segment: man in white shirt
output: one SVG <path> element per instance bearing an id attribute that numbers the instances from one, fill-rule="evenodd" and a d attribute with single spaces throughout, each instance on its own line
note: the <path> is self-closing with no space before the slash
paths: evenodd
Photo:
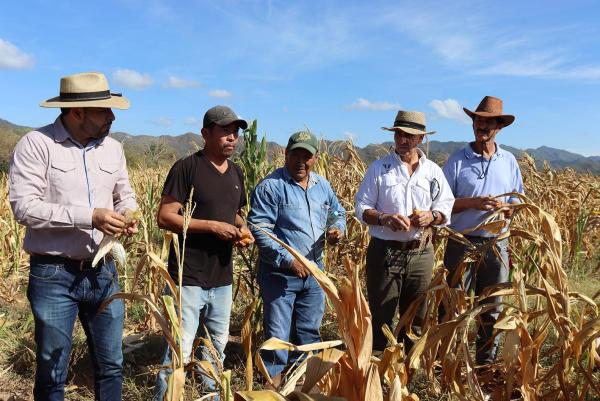
<path id="1" fill-rule="evenodd" d="M 430 283 L 434 261 L 434 250 L 430 240 L 422 245 L 421 237 L 426 227 L 445 225 L 449 223 L 454 197 L 440 167 L 428 159 L 418 147 L 425 135 L 436 133 L 426 131 L 425 116 L 422 112 L 399 111 L 392 128 L 382 128 L 394 132 L 395 151 L 371 164 L 356 195 L 356 215 L 364 224 L 368 225 L 371 238 L 368 249 L 366 262 L 368 299 L 373 321 L 373 347 L 375 351 L 383 351 L 387 342 L 381 328 L 384 323 L 390 326 L 398 307 L 401 315 L 407 311 L 411 303 L 423 293 Z M 422 302 L 413 322 L 412 330 L 419 335 L 426 305 Z M 404 342 L 407 350 L 413 345 L 402 330 L 399 340 Z"/>

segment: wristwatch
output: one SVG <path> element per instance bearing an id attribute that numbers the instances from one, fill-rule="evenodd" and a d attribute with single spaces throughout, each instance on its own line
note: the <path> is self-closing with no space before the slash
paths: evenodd
<path id="1" fill-rule="evenodd" d="M 432 215 L 433 219 L 432 223 L 434 223 L 438 218 L 439 216 L 440 218 L 440 213 L 436 210 L 432 210 Z"/>

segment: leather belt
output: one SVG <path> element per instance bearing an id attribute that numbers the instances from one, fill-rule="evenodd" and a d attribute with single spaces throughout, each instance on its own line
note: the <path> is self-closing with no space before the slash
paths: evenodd
<path id="1" fill-rule="evenodd" d="M 72 259 L 60 256 L 39 254 L 32 254 L 30 257 L 31 262 L 38 264 L 58 264 L 63 265 L 67 269 L 76 270 L 81 271 L 92 270 L 105 264 L 108 258 L 107 255 L 99 261 L 96 266 L 92 266 L 92 259 L 86 260 L 80 260 Z"/>
<path id="2" fill-rule="evenodd" d="M 378 241 L 384 244 L 384 246 L 394 249 L 404 251 L 418 249 L 421 244 L 421 240 L 402 241 L 388 240 L 384 240 L 373 236 L 372 240 Z"/>

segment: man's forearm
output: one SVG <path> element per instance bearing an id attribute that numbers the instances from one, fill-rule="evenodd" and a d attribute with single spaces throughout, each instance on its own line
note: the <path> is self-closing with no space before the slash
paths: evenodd
<path id="1" fill-rule="evenodd" d="M 159 227 L 177 233 L 182 233 L 184 220 L 182 215 L 170 213 L 166 215 L 159 215 Z M 192 219 L 190 221 L 187 232 L 190 233 L 214 233 L 214 226 L 216 222 L 211 220 Z"/>
<path id="2" fill-rule="evenodd" d="M 473 203 L 474 198 L 456 198 L 453 205 L 452 212 L 453 213 L 459 213 L 467 209 L 474 208 L 474 201 Z"/>

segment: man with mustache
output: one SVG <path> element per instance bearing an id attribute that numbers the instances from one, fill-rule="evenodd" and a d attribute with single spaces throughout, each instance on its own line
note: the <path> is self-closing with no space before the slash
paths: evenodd
<path id="1" fill-rule="evenodd" d="M 418 299 L 430 285 L 434 263 L 434 249 L 429 237 L 424 236 L 426 227 L 441 226 L 448 224 L 454 199 L 440 167 L 430 160 L 417 146 L 423 141 L 424 137 L 435 133 L 426 131 L 425 113 L 415 111 L 399 111 L 392 127 L 382 129 L 394 132 L 395 147 L 393 152 L 370 165 L 356 194 L 356 216 L 369 227 L 370 239 L 366 259 L 367 288 L 369 304 L 372 315 L 373 349 L 380 354 L 385 348 L 388 342 L 381 329 L 384 324 L 390 326 L 398 310 L 401 316 L 409 310 L 410 305 Z M 411 329 L 419 336 L 427 306 L 422 302 L 418 305 Z M 397 340 L 404 342 L 407 351 L 413 345 L 403 328 Z"/>
<path id="2" fill-rule="evenodd" d="M 444 258 L 445 267 L 449 270 L 448 281 L 451 287 L 461 287 L 467 292 L 474 288 L 476 296 L 480 295 L 486 287 L 508 281 L 509 274 L 508 263 L 508 239 L 496 240 L 498 234 L 483 230 L 472 231 L 491 214 L 507 203 L 518 203 L 519 199 L 514 196 L 506 196 L 499 198 L 498 195 L 510 192 L 523 193 L 523 182 L 518 163 L 513 155 L 499 146 L 495 139 L 500 130 L 512 123 L 516 118 L 511 115 L 504 115 L 502 111 L 502 99 L 486 96 L 480 103 L 475 112 L 464 108 L 465 113 L 471 117 L 473 122 L 474 141 L 451 155 L 443 169 L 445 175 L 456 198 L 452 211 L 450 228 L 466 234 L 466 238 L 479 248 L 490 242 L 495 243 L 494 247 L 490 247 L 481 260 L 475 263 L 468 263 L 463 274 L 458 270 L 469 248 L 464 245 L 449 238 Z M 481 314 L 477 339 L 476 362 L 479 366 L 495 362 L 500 337 L 493 335 L 493 327 L 502 309 L 500 305 Z M 483 299 L 482 304 L 501 302 L 502 296 Z M 511 208 L 503 212 L 505 219 L 511 216 Z"/>
<path id="3" fill-rule="evenodd" d="M 215 106 L 205 113 L 201 133 L 206 144 L 203 149 L 176 162 L 166 178 L 158 214 L 158 226 L 178 234 L 179 238 L 179 253 L 185 254 L 181 292 L 182 302 L 182 346 L 184 362 L 189 361 L 198 328 L 202 337 L 209 336 L 222 362 L 229 334 L 229 324 L 232 301 L 232 251 L 234 245 L 247 246 L 253 239 L 240 214 L 240 210 L 246 203 L 243 176 L 240 167 L 230 160 L 238 140 L 240 129 L 247 129 L 247 122 L 237 116 L 233 110 L 226 106 Z M 193 187 L 192 201 L 195 207 L 187 232 L 187 239 L 183 249 L 183 221 L 182 208 L 188 201 Z M 170 373 L 170 368 L 159 371 L 155 391 L 155 400 L 162 401 L 167 388 L 167 377 Z M 168 262 L 169 272 L 174 281 L 178 284 L 178 262 L 173 242 L 171 245 Z M 205 385 L 213 392 L 219 388 L 214 381 L 204 378 Z M 201 347 L 201 360 L 213 360 L 208 349 Z M 171 364 L 171 352 L 167 345 L 163 365 Z"/>
<path id="4" fill-rule="evenodd" d="M 318 156 L 318 143 L 316 137 L 308 131 L 299 131 L 290 136 L 285 152 L 285 166 L 276 170 L 259 183 L 253 192 L 248 220 L 252 223 L 250 227 L 259 249 L 258 270 L 258 280 L 263 301 L 263 323 L 265 340 L 274 337 L 300 345 L 320 342 L 320 326 L 324 311 L 324 293 L 312 275 L 287 250 L 260 231 L 259 227 L 271 233 L 300 252 L 323 270 L 323 251 L 325 240 L 332 245 L 340 240 L 345 230 L 345 210 L 340 204 L 330 184 L 326 179 L 312 171 Z M 262 356 L 275 387 L 280 386 L 282 370 L 298 359 L 298 355 L 288 355 L 287 350 L 261 352 Z"/>
<path id="5" fill-rule="evenodd" d="M 35 321 L 36 365 L 34 392 L 34 400 L 63 400 L 74 324 L 78 316 L 86 335 L 94 371 L 96 401 L 120 401 L 122 386 L 122 339 L 124 307 L 122 300 L 112 301 L 102 312 L 98 312 L 100 305 L 111 296 L 120 291 L 115 261 L 106 255 L 94 266 L 92 262 L 104 235 L 131 235 L 137 232 L 136 222 L 129 226 L 123 215 L 127 209 L 134 210 L 138 208 L 128 178 L 125 157 L 121 143 L 107 136 L 115 116 L 110 108 L 129 109 L 129 101 L 120 94 L 111 93 L 105 76 L 100 73 L 88 72 L 62 77 L 60 83 L 60 95 L 41 103 L 42 107 L 61 108 L 61 113 L 54 123 L 28 133 L 18 142 L 11 157 L 9 199 L 16 220 L 27 227 L 23 247 L 30 255 L 30 270 L 27 294 Z"/>

